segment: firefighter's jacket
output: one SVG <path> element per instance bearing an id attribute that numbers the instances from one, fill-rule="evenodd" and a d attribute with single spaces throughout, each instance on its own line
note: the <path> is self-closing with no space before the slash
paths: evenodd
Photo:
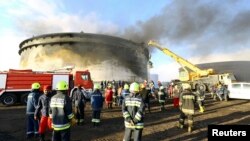
<path id="1" fill-rule="evenodd" d="M 185 90 L 181 93 L 180 98 L 180 109 L 183 113 L 191 115 L 193 115 L 195 110 L 195 104 L 197 99 L 195 94 L 190 91 L 192 90 Z"/>
<path id="2" fill-rule="evenodd" d="M 38 104 L 39 97 L 41 96 L 41 92 L 40 94 L 39 90 L 32 90 L 31 93 L 30 92 L 27 98 L 27 101 L 26 114 L 34 114 L 37 106 Z"/>
<path id="3" fill-rule="evenodd" d="M 141 95 L 143 100 L 145 103 L 149 103 L 150 96 L 151 92 L 150 94 L 150 89 L 143 88 L 140 92 Z"/>
<path id="4" fill-rule="evenodd" d="M 201 90 L 197 90 L 195 94 L 196 94 L 197 100 L 198 101 L 204 101 L 205 97 L 205 92 Z"/>
<path id="5" fill-rule="evenodd" d="M 35 114 L 37 117 L 44 116 L 48 117 L 49 116 L 49 112 L 50 100 L 51 99 L 50 95 L 47 95 L 43 94 L 43 95 L 39 97 L 38 105 L 36 109 Z M 40 111 L 41 111 L 41 115 L 40 115 Z"/>
<path id="6" fill-rule="evenodd" d="M 72 103 L 74 107 L 78 107 L 83 108 L 85 105 L 85 97 L 81 89 L 77 88 L 77 89 L 73 94 L 72 99 Z"/>
<path id="7" fill-rule="evenodd" d="M 138 94 L 131 94 L 127 96 L 123 102 L 122 107 L 123 116 L 125 120 L 124 123 L 126 128 L 137 129 L 143 129 L 144 125 L 143 121 L 144 115 L 143 116 L 144 110 L 144 103 L 141 96 Z"/>
<path id="8" fill-rule="evenodd" d="M 166 92 L 165 94 L 164 90 L 160 90 L 158 93 L 158 97 L 159 103 L 165 103 L 166 99 Z"/>
<path id="9" fill-rule="evenodd" d="M 71 101 L 68 95 L 63 93 L 62 91 L 57 91 L 57 94 L 55 95 L 51 98 L 50 107 L 50 116 L 52 119 L 52 125 L 53 129 L 57 131 L 60 130 L 64 130 L 70 128 L 70 121 L 73 117 Z"/>
<path id="10" fill-rule="evenodd" d="M 95 90 L 91 95 L 91 104 L 92 108 L 94 111 L 98 111 L 102 109 L 103 105 L 103 98 L 102 93 L 98 90 L 99 91 Z"/>

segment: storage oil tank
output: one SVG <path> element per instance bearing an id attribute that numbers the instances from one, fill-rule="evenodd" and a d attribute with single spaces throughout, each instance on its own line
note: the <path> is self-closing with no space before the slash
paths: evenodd
<path id="1" fill-rule="evenodd" d="M 122 38 L 104 35 L 97 34 L 81 33 L 55 33 L 53 34 L 46 34 L 38 36 L 25 40 L 21 42 L 19 48 L 19 53 L 21 56 L 20 64 L 20 68 L 25 69 L 31 69 L 36 70 L 47 71 L 56 70 L 64 67 L 70 65 L 74 65 L 76 70 L 89 70 L 91 73 L 93 81 L 112 80 L 135 81 L 141 81 L 148 78 L 148 74 L 147 63 L 149 59 L 149 52 L 145 44 L 140 43 L 136 43 Z"/>

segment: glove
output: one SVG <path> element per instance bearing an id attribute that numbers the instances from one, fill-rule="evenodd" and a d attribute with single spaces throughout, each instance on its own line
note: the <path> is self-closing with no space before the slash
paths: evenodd
<path id="1" fill-rule="evenodd" d="M 76 125 L 77 121 L 77 119 L 73 118 L 72 118 L 70 122 L 71 123 L 71 127 L 72 126 Z"/>
<path id="2" fill-rule="evenodd" d="M 134 120 L 129 120 L 130 125 L 133 126 L 135 125 L 133 121 Z"/>
<path id="3" fill-rule="evenodd" d="M 134 118 L 133 121 L 134 124 L 138 123 L 140 121 L 138 119 Z"/>

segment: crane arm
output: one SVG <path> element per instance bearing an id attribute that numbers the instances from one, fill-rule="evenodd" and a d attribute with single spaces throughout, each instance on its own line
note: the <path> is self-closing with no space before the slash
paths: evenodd
<path id="1" fill-rule="evenodd" d="M 157 48 L 163 52 L 167 55 L 174 59 L 177 62 L 184 68 L 185 67 L 189 68 L 191 70 L 196 73 L 200 76 L 205 76 L 210 74 L 214 72 L 213 71 L 212 69 L 202 70 L 190 62 L 179 56 L 168 49 L 163 47 L 157 43 L 151 40 L 151 41 L 148 42 L 149 47 L 150 46 L 153 46 Z"/>

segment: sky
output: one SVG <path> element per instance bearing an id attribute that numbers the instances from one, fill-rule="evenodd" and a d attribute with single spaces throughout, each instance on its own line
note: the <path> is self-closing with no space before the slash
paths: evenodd
<path id="1" fill-rule="evenodd" d="M 157 41 L 158 43 L 174 52 L 184 58 L 195 64 L 212 62 L 250 60 L 250 6 L 247 0 L 156 0 L 87 0 L 0 0 L 0 70 L 18 69 L 20 57 L 18 53 L 20 43 L 24 40 L 38 35 L 59 32 L 79 32 L 103 34 L 125 38 L 139 43 L 143 42 L 147 43 L 151 39 Z M 178 68 L 181 66 L 162 52 L 154 48 L 150 48 L 151 59 L 154 68 L 150 69 L 150 73 L 158 74 L 161 81 L 167 81 L 178 78 Z"/>

